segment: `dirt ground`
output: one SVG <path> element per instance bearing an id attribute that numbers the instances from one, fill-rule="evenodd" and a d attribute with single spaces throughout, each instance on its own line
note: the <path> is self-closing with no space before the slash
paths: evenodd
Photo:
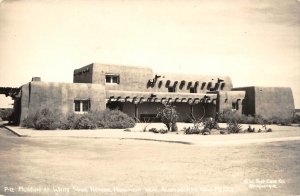
<path id="1" fill-rule="evenodd" d="M 252 144 L 243 144 L 231 146 L 203 146 L 180 143 L 164 142 L 130 139 L 70 138 L 17 137 L 1 127 L 0 132 L 0 156 L 1 160 L 0 171 L 0 194 L 5 195 L 300 195 L 300 141 L 288 141 Z"/>

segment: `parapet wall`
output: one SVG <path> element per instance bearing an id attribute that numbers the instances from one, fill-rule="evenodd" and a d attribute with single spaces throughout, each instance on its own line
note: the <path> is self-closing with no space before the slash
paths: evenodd
<path id="1" fill-rule="evenodd" d="M 107 90 L 133 91 L 156 92 L 170 92 L 170 89 L 174 88 L 175 92 L 186 93 L 194 92 L 197 93 L 203 93 L 215 91 L 230 91 L 232 88 L 232 84 L 231 80 L 229 76 L 215 76 L 192 74 L 182 74 L 162 73 L 158 73 L 154 74 L 152 69 L 144 67 L 140 67 L 116 65 L 98 64 L 94 63 L 86 66 L 79 69 L 74 70 L 74 74 L 73 83 L 93 83 L 105 85 Z M 110 84 L 105 82 L 105 76 L 108 74 L 113 74 L 118 76 L 119 80 L 118 84 L 112 83 Z"/>
<path id="2" fill-rule="evenodd" d="M 278 117 L 283 118 L 292 118 L 295 109 L 293 96 L 291 88 L 287 87 L 257 87 L 251 86 L 253 87 L 241 87 L 232 89 L 235 91 L 245 90 L 246 93 L 244 102 L 243 113 L 247 115 L 260 115 L 266 118 Z"/>
<path id="3" fill-rule="evenodd" d="M 256 107 L 255 105 L 257 115 L 261 115 L 267 118 L 278 117 L 287 118 L 291 119 L 293 117 L 294 111 L 295 109 L 293 96 L 291 88 L 286 87 L 255 87 L 255 101 Z"/>
<path id="4" fill-rule="evenodd" d="M 21 123 L 25 117 L 26 118 L 28 114 L 34 114 L 38 110 L 43 108 L 47 108 L 66 114 L 74 112 L 74 100 L 81 99 L 86 100 L 86 99 L 90 100 L 91 104 L 91 110 L 105 110 L 105 89 L 103 85 L 91 84 L 81 84 L 63 83 L 41 82 L 31 82 L 22 86 L 21 112 L 20 121 Z"/>

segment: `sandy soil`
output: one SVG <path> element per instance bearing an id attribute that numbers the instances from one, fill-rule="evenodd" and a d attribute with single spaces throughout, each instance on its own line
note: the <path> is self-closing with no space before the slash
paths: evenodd
<path id="1" fill-rule="evenodd" d="M 180 143 L 160 142 L 149 140 L 122 139 L 80 138 L 65 137 L 61 138 L 37 137 L 21 138 L 10 135 L 6 130 L 0 129 L 0 156 L 1 160 L 0 175 L 0 193 L 6 195 L 32 195 L 36 192 L 36 195 L 290 195 L 300 194 L 300 189 L 298 185 L 300 181 L 300 141 L 291 141 L 229 146 L 203 146 Z"/>

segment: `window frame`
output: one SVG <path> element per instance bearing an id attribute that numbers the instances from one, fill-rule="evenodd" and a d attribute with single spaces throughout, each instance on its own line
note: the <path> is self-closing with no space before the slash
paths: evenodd
<path id="1" fill-rule="evenodd" d="M 89 112 L 91 108 L 91 104 L 90 99 L 75 99 L 74 102 L 73 111 L 76 113 L 87 113 Z M 79 109 L 78 107 L 79 105 Z"/>
<path id="2" fill-rule="evenodd" d="M 105 84 L 120 84 L 120 75 L 118 74 L 107 73 L 106 75 L 105 73 Z M 117 79 L 116 80 L 116 81 L 113 80 Z M 108 80 L 109 78 L 109 82 Z"/>

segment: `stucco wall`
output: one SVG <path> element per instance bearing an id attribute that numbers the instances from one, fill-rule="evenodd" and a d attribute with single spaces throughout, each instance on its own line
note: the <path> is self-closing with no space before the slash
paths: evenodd
<path id="1" fill-rule="evenodd" d="M 211 91 L 230 91 L 232 87 L 232 85 L 231 78 L 227 76 L 215 76 L 196 74 L 181 74 L 163 73 L 159 73 L 156 75 L 160 76 L 162 76 L 157 79 L 157 81 L 153 87 L 150 87 L 149 90 L 154 91 L 164 92 L 168 92 L 168 87 L 173 85 L 176 81 L 177 83 L 176 88 L 176 92 L 186 93 L 190 93 L 190 88 L 192 87 L 196 88 L 197 93 L 205 93 Z M 218 82 L 222 81 L 221 83 L 217 84 Z"/>
<path id="2" fill-rule="evenodd" d="M 20 122 L 29 114 L 35 113 L 38 109 L 45 108 L 49 108 L 53 110 L 56 110 L 64 114 L 66 114 L 74 111 L 74 99 L 90 99 L 91 103 L 91 110 L 105 110 L 105 90 L 103 85 L 91 84 L 83 84 L 61 83 L 39 82 L 31 82 L 22 86 L 21 107 L 21 113 Z"/>
<path id="3" fill-rule="evenodd" d="M 245 115 L 249 115 L 254 116 L 255 114 L 255 87 L 251 86 L 253 87 L 245 87 L 237 88 L 233 88 L 233 91 L 245 91 L 245 97 L 243 102 L 243 106 L 242 113 Z"/>
<path id="4" fill-rule="evenodd" d="M 253 87 L 245 87 L 235 88 L 232 90 L 245 90 L 246 94 L 245 97 L 243 113 L 247 115 L 249 114 L 252 115 L 260 115 L 266 118 L 278 117 L 285 118 L 292 118 L 294 110 L 295 109 L 293 96 L 291 88 L 285 87 L 257 87 L 251 86 Z"/>
<path id="5" fill-rule="evenodd" d="M 294 110 L 295 110 L 294 101 L 291 88 L 279 87 L 255 87 L 255 105 L 256 113 L 257 115 L 261 115 L 266 118 L 270 118 L 275 116 L 285 118 L 292 118 Z"/>
<path id="6" fill-rule="evenodd" d="M 118 65 L 93 64 L 93 83 L 96 83 L 105 85 L 107 90 L 115 90 L 136 91 L 145 91 L 146 89 L 148 79 L 152 79 L 153 75 L 152 69 L 143 67 L 124 66 Z M 118 74 L 120 78 L 120 83 L 118 84 L 105 84 L 105 75 L 108 74 Z"/>
<path id="7" fill-rule="evenodd" d="M 218 95 L 218 109 L 221 114 L 224 110 L 231 110 L 232 108 L 232 103 L 234 103 L 238 104 L 238 110 L 235 110 L 239 113 L 242 114 L 243 108 L 242 102 L 245 97 L 245 91 L 230 91 L 226 92 L 219 92 Z"/>
<path id="8" fill-rule="evenodd" d="M 213 76 L 197 74 L 183 74 L 161 73 L 153 73 L 152 69 L 145 67 L 126 66 L 118 65 L 100 64 L 94 63 L 78 69 L 74 70 L 74 76 L 73 81 L 76 83 L 96 83 L 105 85 L 107 90 L 141 91 L 156 92 L 168 92 L 169 88 L 175 85 L 176 92 L 183 93 L 190 93 L 190 88 L 195 88 L 198 93 L 205 93 L 209 91 L 230 91 L 232 88 L 232 84 L 231 80 L 229 76 Z M 119 75 L 120 79 L 120 84 L 113 84 L 105 83 L 105 74 L 114 74 Z"/>
<path id="9" fill-rule="evenodd" d="M 88 65 L 78 69 L 75 69 L 73 73 L 73 83 L 92 83 L 93 79 L 93 64 L 89 64 L 91 65 Z"/>

